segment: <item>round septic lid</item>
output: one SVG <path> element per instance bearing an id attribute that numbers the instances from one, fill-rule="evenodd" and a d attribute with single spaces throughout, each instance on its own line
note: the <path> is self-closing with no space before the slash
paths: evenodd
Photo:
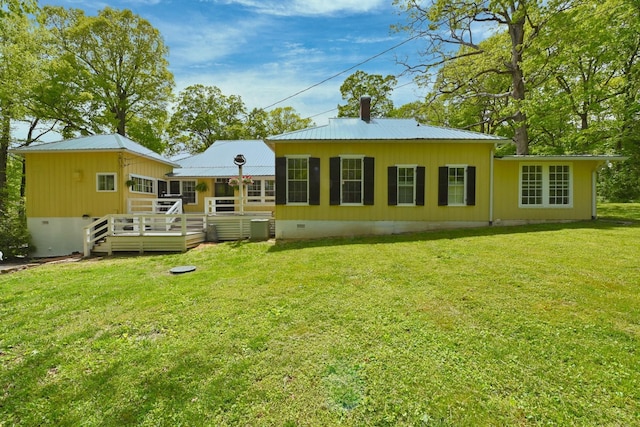
<path id="1" fill-rule="evenodd" d="M 181 274 L 194 271 L 196 270 L 196 267 L 194 266 L 179 266 L 171 269 L 170 272 L 173 274 Z"/>

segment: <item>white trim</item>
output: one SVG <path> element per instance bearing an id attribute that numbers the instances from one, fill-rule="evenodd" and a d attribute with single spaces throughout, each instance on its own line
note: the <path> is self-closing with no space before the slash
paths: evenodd
<path id="1" fill-rule="evenodd" d="M 574 193 L 573 176 L 574 172 L 572 163 L 568 162 L 554 162 L 553 164 L 536 162 L 521 162 L 518 166 L 519 183 L 518 188 L 518 207 L 522 209 L 569 209 L 573 208 L 573 199 Z M 542 169 L 542 204 L 522 204 L 522 166 L 540 166 Z M 569 192 L 568 196 L 569 200 L 567 204 L 549 204 L 549 166 L 567 166 L 569 169 L 569 177 L 568 188 Z"/>
<path id="2" fill-rule="evenodd" d="M 151 192 L 141 191 L 137 191 L 133 190 L 134 185 L 133 187 L 132 185 L 129 189 L 131 193 L 142 194 L 152 194 L 157 195 L 157 179 L 155 178 L 141 175 L 133 174 L 129 174 L 129 179 L 132 180 L 135 178 L 147 180 L 152 182 L 152 190 Z"/>
<path id="3" fill-rule="evenodd" d="M 403 207 L 416 207 L 417 178 L 417 164 L 396 164 L 396 196 L 398 200 L 396 206 Z M 400 176 L 399 176 L 401 168 L 406 169 L 413 169 L 413 194 L 411 203 L 402 203 L 399 201 L 400 197 Z M 426 179 L 426 167 L 425 169 L 425 181 Z M 425 185 L 426 188 L 426 182 Z"/>
<path id="4" fill-rule="evenodd" d="M 310 190 L 309 184 L 310 178 L 310 174 L 309 161 L 312 155 L 287 155 L 283 157 L 286 159 L 285 178 L 286 187 L 285 190 L 285 195 L 286 205 L 291 206 L 309 206 Z M 306 202 L 290 202 L 289 199 L 289 173 L 288 175 L 289 167 L 288 159 L 306 159 L 307 161 L 306 196 Z"/>
<path id="5" fill-rule="evenodd" d="M 364 161 L 365 155 L 346 154 L 346 155 L 339 155 L 340 161 L 340 206 L 364 206 L 364 182 L 365 168 Z M 342 174 L 343 170 L 343 160 L 360 160 L 361 167 L 360 188 L 360 202 L 349 202 L 347 203 L 343 202 L 344 198 L 343 193 L 344 179 Z M 357 180 L 353 179 L 348 181 L 354 182 Z"/>
<path id="6" fill-rule="evenodd" d="M 96 175 L 96 191 L 101 193 L 105 192 L 109 193 L 118 191 L 118 184 L 117 173 L 115 172 L 97 172 Z M 113 190 L 102 190 L 98 187 L 100 187 L 100 176 L 113 176 L 114 182 L 114 186 Z"/>
<path id="7" fill-rule="evenodd" d="M 447 172 L 447 207 L 467 207 L 467 183 L 468 181 L 467 176 L 467 172 L 468 164 L 448 164 L 445 165 L 448 169 L 455 168 L 464 168 L 463 199 L 463 203 L 453 203 L 453 204 L 449 202 L 450 189 L 448 180 L 449 174 L 449 170 Z"/>

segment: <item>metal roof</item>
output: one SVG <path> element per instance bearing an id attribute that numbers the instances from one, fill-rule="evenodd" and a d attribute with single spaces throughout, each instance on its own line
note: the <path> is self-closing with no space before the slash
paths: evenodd
<path id="1" fill-rule="evenodd" d="M 155 152 L 119 134 L 108 134 L 104 135 L 94 135 L 65 140 L 54 142 L 38 144 L 10 150 L 16 154 L 29 153 L 62 152 L 73 151 L 94 151 L 98 152 L 124 150 L 134 153 L 143 157 L 149 158 L 172 166 L 177 166 L 177 164 Z"/>
<path id="2" fill-rule="evenodd" d="M 176 177 L 229 177 L 238 175 L 238 168 L 233 161 L 236 155 L 243 154 L 247 162 L 243 167 L 243 174 L 254 176 L 275 176 L 275 153 L 261 140 L 221 140 L 215 142 L 203 152 L 183 159 L 176 160 L 180 167 L 175 168 L 171 176 Z"/>
<path id="3" fill-rule="evenodd" d="M 374 118 L 367 122 L 357 118 L 332 118 L 327 125 L 320 126 L 287 133 L 267 138 L 268 142 L 311 140 L 386 140 L 403 140 L 448 141 L 452 142 L 463 141 L 489 142 L 508 141 L 509 139 L 488 134 L 421 124 L 413 119 L 386 119 Z"/>

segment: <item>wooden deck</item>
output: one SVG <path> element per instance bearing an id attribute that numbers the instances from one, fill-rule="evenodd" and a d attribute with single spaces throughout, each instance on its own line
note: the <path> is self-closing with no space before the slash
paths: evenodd
<path id="1" fill-rule="evenodd" d="M 274 218 L 269 214 L 253 214 L 239 215 L 229 214 L 221 215 L 183 214 L 179 215 L 147 214 L 131 214 L 127 215 L 108 215 L 85 227 L 85 257 L 93 253 L 110 255 L 116 252 L 184 252 L 206 241 L 232 241 L 252 238 L 252 230 L 268 226 L 268 237 L 275 235 Z M 252 220 L 257 220 L 261 223 L 254 224 Z"/>

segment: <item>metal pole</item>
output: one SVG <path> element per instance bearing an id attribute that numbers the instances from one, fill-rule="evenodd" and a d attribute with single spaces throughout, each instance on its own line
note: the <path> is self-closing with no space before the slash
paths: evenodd
<path id="1" fill-rule="evenodd" d="M 239 167 L 239 190 L 240 194 L 239 195 L 240 211 L 240 215 L 244 215 L 244 204 L 243 195 L 244 191 L 243 178 L 243 174 L 242 170 L 243 166 L 239 164 L 238 169 Z"/>

